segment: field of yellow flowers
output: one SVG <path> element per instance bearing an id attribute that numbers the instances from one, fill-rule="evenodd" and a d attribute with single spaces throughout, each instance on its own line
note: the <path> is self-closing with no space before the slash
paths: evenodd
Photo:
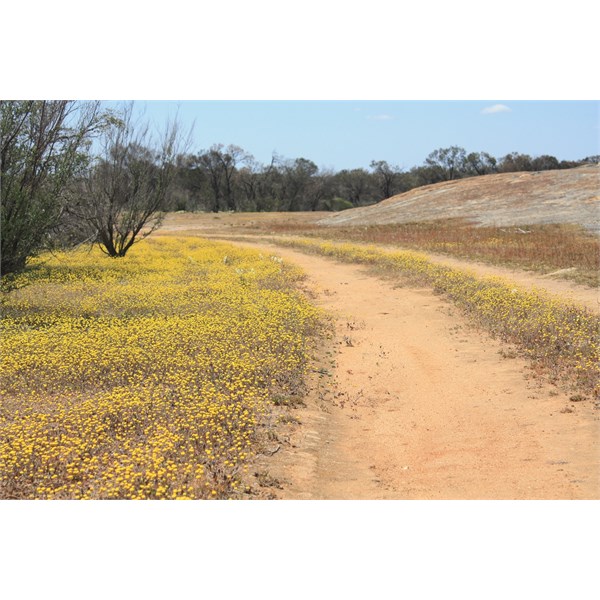
<path id="1" fill-rule="evenodd" d="M 327 242 L 311 239 L 290 237 L 277 240 L 278 244 L 333 257 L 342 261 L 362 263 L 383 269 L 386 273 L 401 277 L 411 282 L 431 286 L 461 308 L 470 319 L 498 338 L 513 344 L 546 373 L 550 380 L 597 398 L 600 394 L 600 319 L 587 309 L 550 295 L 543 290 L 525 290 L 499 277 L 481 277 L 467 271 L 434 263 L 424 255 L 415 251 L 386 252 L 371 246 Z"/>
<path id="2" fill-rule="evenodd" d="M 4 295 L 0 355 L 0 498 L 82 499 L 229 498 L 239 495 L 247 466 L 273 422 L 273 398 L 298 393 L 305 375 L 312 337 L 319 326 L 320 316 L 296 289 L 302 273 L 278 258 L 199 239 L 158 238 L 138 243 L 124 259 L 111 259 L 92 249 L 41 257 L 14 283 L 18 289 Z"/>

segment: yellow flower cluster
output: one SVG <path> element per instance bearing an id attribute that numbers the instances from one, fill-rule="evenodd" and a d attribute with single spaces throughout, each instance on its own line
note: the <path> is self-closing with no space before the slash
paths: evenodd
<path id="1" fill-rule="evenodd" d="M 473 321 L 483 326 L 494 335 L 517 345 L 531 358 L 549 371 L 552 379 L 564 376 L 572 380 L 578 388 L 597 397 L 600 392 L 600 319 L 586 308 L 559 299 L 540 289 L 527 290 L 499 277 L 480 277 L 471 272 L 436 264 L 420 253 L 411 251 L 384 252 L 373 246 L 333 243 L 301 238 L 288 238 L 277 243 L 321 254 L 345 261 L 363 263 L 385 268 L 417 282 L 432 286 L 437 291 L 446 295 L 465 311 Z"/>
<path id="2" fill-rule="evenodd" d="M 270 423 L 271 398 L 297 392 L 305 374 L 310 338 L 319 322 L 319 315 L 294 288 L 302 273 L 285 262 L 225 244 L 194 239 L 155 238 L 136 245 L 125 259 L 112 259 L 92 250 L 40 258 L 30 271 L 20 277 L 22 287 L 5 298 L 0 347 L 0 383 L 3 399 L 0 409 L 0 498 L 233 498 L 241 484 L 244 468 L 257 449 L 260 434 Z"/>

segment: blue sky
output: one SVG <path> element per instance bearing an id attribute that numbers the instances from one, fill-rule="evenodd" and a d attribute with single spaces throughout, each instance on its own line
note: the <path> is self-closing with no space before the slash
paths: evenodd
<path id="1" fill-rule="evenodd" d="M 599 101 L 515 101 L 504 100 L 436 101 L 285 101 L 240 100 L 222 101 L 146 101 L 138 100 L 135 108 L 157 125 L 176 115 L 186 128 L 194 123 L 192 150 L 197 151 L 218 143 L 239 145 L 261 162 L 268 162 L 273 152 L 287 158 L 303 157 L 314 161 L 318 166 L 338 170 L 346 168 L 368 167 L 371 160 L 385 160 L 406 169 L 422 163 L 428 153 L 437 148 L 458 145 L 470 151 L 485 151 L 497 157 L 516 151 L 533 155 L 550 154 L 562 160 L 577 159 L 599 153 Z"/>

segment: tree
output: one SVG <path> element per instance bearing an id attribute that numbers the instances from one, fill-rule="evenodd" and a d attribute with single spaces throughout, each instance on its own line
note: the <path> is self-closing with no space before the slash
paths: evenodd
<path id="1" fill-rule="evenodd" d="M 244 200 L 240 207 L 243 210 L 256 210 L 257 205 L 259 180 L 260 174 L 260 165 L 254 160 L 249 160 L 244 167 L 238 170 L 237 175 L 238 182 L 243 194 Z"/>
<path id="2" fill-rule="evenodd" d="M 350 201 L 353 206 L 360 206 L 369 203 L 374 200 L 373 195 L 373 175 L 361 168 L 349 170 L 344 169 L 336 174 L 335 178 L 338 189 L 337 195 Z"/>
<path id="3" fill-rule="evenodd" d="M 257 176 L 258 182 L 256 194 L 256 209 L 260 211 L 279 210 L 282 195 L 281 192 L 282 174 L 278 167 L 279 158 L 274 152 L 269 165 L 262 165 Z"/>
<path id="4" fill-rule="evenodd" d="M 216 144 L 197 156 L 198 163 L 207 173 L 213 195 L 211 210 L 217 212 L 222 209 L 233 211 L 237 209 L 235 179 L 238 166 L 252 161 L 253 157 L 244 151 L 241 147 L 234 145 L 229 145 L 225 148 L 222 144 Z"/>
<path id="5" fill-rule="evenodd" d="M 400 172 L 399 168 L 388 164 L 387 161 L 380 160 L 378 161 L 371 161 L 370 166 L 376 178 L 378 187 L 383 199 L 389 198 L 395 194 L 397 181 Z"/>
<path id="6" fill-rule="evenodd" d="M 600 162 L 600 155 L 591 155 L 593 156 L 588 156 L 578 161 L 581 164 L 599 164 Z"/>
<path id="7" fill-rule="evenodd" d="M 202 203 L 206 180 L 203 172 L 194 163 L 194 158 L 192 155 L 183 154 L 176 156 L 176 171 L 169 195 L 166 211 L 196 211 Z"/>
<path id="8" fill-rule="evenodd" d="M 160 225 L 161 218 L 176 171 L 176 159 L 182 142 L 177 122 L 169 122 L 160 138 L 151 132 L 148 123 L 133 120 L 133 102 L 123 107 L 118 119 L 113 119 L 102 138 L 102 149 L 78 184 L 75 192 L 79 200 L 71 209 L 71 214 L 86 226 L 90 239 L 111 257 L 123 257 L 134 243 L 146 237 Z"/>
<path id="9" fill-rule="evenodd" d="M 456 146 L 452 146 L 448 148 L 442 148 L 435 150 L 429 154 L 425 161 L 426 166 L 430 168 L 432 173 L 432 183 L 457 179 L 463 177 L 465 173 L 466 152 L 463 148 Z"/>
<path id="10" fill-rule="evenodd" d="M 501 159 L 499 167 L 499 172 L 509 172 L 532 171 L 533 169 L 531 156 L 525 154 L 521 154 L 517 152 L 513 152 L 508 154 Z"/>
<path id="11" fill-rule="evenodd" d="M 23 270 L 29 259 L 48 246 L 50 233 L 58 225 L 66 207 L 67 197 L 65 191 L 72 178 L 85 167 L 88 157 L 87 153 L 91 137 L 103 125 L 103 116 L 98 102 L 58 101 L 0 101 L 0 249 L 1 255 L 0 276 Z"/>
<path id="12" fill-rule="evenodd" d="M 252 157 L 245 161 L 245 165 L 241 168 L 237 170 L 236 177 L 237 184 L 242 193 L 243 201 L 238 203 L 238 210 L 253 211 L 257 211 L 261 212 L 276 209 L 277 205 L 278 189 L 277 182 L 279 175 L 276 164 L 277 158 L 273 156 L 269 165 L 265 165 L 261 164 Z"/>
<path id="13" fill-rule="evenodd" d="M 293 160 L 284 161 L 282 167 L 282 185 L 281 190 L 283 198 L 287 211 L 299 211 L 308 208 L 312 203 L 309 197 L 309 189 L 314 177 L 318 172 L 318 166 L 313 162 L 304 158 L 298 158 Z"/>
<path id="14" fill-rule="evenodd" d="M 464 162 L 465 176 L 480 176 L 497 172 L 497 162 L 495 158 L 486 152 L 471 152 L 466 157 Z"/>
<path id="15" fill-rule="evenodd" d="M 323 208 L 327 199 L 333 199 L 334 193 L 334 176 L 331 170 L 320 169 L 310 180 L 307 191 L 308 209 L 312 211 L 316 211 Z"/>
<path id="16" fill-rule="evenodd" d="M 560 168 L 560 164 L 557 158 L 553 156 L 549 155 L 542 155 L 537 157 L 532 160 L 532 168 L 534 171 L 551 170 L 555 170 Z"/>

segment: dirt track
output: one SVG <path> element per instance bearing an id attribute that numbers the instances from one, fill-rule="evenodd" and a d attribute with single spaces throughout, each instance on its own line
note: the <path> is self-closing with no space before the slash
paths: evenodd
<path id="1" fill-rule="evenodd" d="M 259 220 L 263 225 L 271 221 L 278 223 L 304 223 L 309 225 L 322 218 L 323 213 L 243 213 L 213 215 L 209 214 L 170 213 L 158 234 L 198 235 L 208 237 L 257 240 L 259 236 L 256 232 L 250 234 L 246 231 L 250 228 Z M 555 278 L 552 273 L 544 275 L 534 272 L 472 261 L 429 252 L 422 252 L 438 263 L 465 270 L 470 270 L 480 276 L 497 276 L 509 279 L 518 285 L 528 288 L 540 288 L 582 305 L 595 312 L 600 314 L 600 289 L 590 288 L 562 278 Z M 259 237 L 267 243 L 269 239 L 278 237 L 271 234 L 263 233 Z M 398 251 L 404 248 L 391 246 L 378 246 L 379 248 L 391 251 Z"/>
<path id="2" fill-rule="evenodd" d="M 366 273 L 363 268 L 289 250 L 256 243 L 247 244 L 278 255 L 301 266 L 308 275 L 308 287 L 316 302 L 334 316 L 337 334 L 333 356 L 335 363 L 326 373 L 316 374 L 307 406 L 296 411 L 299 422 L 278 453 L 257 465 L 282 487 L 272 486 L 269 493 L 283 499 L 588 499 L 600 497 L 598 437 L 599 416 L 591 401 L 571 402 L 568 395 L 538 380 L 523 359 L 501 357 L 502 346 L 468 327 L 450 304 L 426 289 L 397 288 Z"/>

